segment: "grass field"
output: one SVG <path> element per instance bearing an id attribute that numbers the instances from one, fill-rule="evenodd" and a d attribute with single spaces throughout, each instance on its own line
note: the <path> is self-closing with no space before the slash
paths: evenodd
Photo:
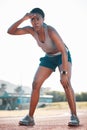
<path id="1" fill-rule="evenodd" d="M 43 108 L 46 109 L 67 109 L 68 107 L 68 103 L 66 102 L 55 102 L 57 103 L 52 103 L 50 104 Z M 87 102 L 76 102 L 77 109 L 87 109 Z"/>

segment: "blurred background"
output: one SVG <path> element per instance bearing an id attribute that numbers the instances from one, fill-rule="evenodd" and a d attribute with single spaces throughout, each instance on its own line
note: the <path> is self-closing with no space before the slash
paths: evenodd
<path id="1" fill-rule="evenodd" d="M 77 93 L 81 96 L 85 94 L 86 96 L 87 88 L 86 86 L 87 82 L 86 74 L 87 72 L 87 67 L 86 56 L 87 51 L 86 47 L 87 39 L 87 1 L 85 0 L 58 0 L 54 2 L 53 0 L 49 1 L 45 0 L 37 0 L 39 1 L 34 0 L 30 1 L 31 0 L 24 0 L 20 1 L 16 0 L 0 0 L 0 95 L 1 99 L 0 100 L 0 105 L 4 102 L 5 106 L 4 109 L 18 109 L 18 107 L 17 103 L 23 102 L 29 102 L 29 98 L 31 93 L 31 87 L 33 78 L 39 64 L 39 58 L 43 56 L 44 56 L 44 52 L 42 52 L 41 48 L 38 47 L 36 42 L 31 35 L 12 36 L 12 35 L 7 34 L 7 31 L 10 26 L 15 22 L 21 18 L 28 12 L 33 8 L 38 7 L 44 10 L 45 14 L 45 22 L 50 25 L 54 27 L 58 32 L 67 46 L 68 46 L 71 52 L 72 59 L 73 63 L 72 72 L 72 80 L 71 78 L 73 88 L 76 94 Z M 46 81 L 43 85 L 41 90 L 41 94 L 42 98 L 45 95 L 50 95 L 49 97 L 45 96 L 44 98 L 47 102 L 52 102 L 54 99 L 56 92 L 54 91 L 57 91 L 57 95 L 60 95 L 57 99 L 56 101 L 62 100 L 66 100 L 64 95 L 63 99 L 59 98 L 64 92 L 64 91 L 60 83 L 60 79 L 58 70 L 55 71 Z M 21 24 L 21 26 L 23 26 L 30 25 L 30 21 L 28 19 L 27 21 Z M 14 100 L 16 104 L 16 106 L 12 108 L 11 104 Z M 6 97 L 12 97 L 7 100 L 5 98 L 8 98 Z M 4 96 L 5 101 L 2 100 L 2 96 L 3 98 Z M 23 98 L 23 99 L 20 98 L 21 94 Z M 79 100 L 82 100 L 82 97 L 80 97 Z M 13 95 L 13 100 L 12 98 Z M 20 97 L 19 99 L 17 98 Z M 9 105 L 10 102 L 10 107 Z"/>

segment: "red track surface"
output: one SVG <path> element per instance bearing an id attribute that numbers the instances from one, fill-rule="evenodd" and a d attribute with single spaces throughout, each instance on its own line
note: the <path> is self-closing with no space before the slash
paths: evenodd
<path id="1" fill-rule="evenodd" d="M 18 124 L 19 120 L 23 117 L 26 112 L 20 111 L 18 116 L 18 112 L 10 111 L 8 112 L 8 116 L 6 112 L 1 112 L 0 110 L 0 130 L 87 130 L 87 110 L 79 110 L 78 112 L 78 116 L 80 120 L 80 126 L 78 127 L 71 127 L 67 126 L 67 124 L 69 120 L 70 116 L 68 112 L 67 111 L 57 110 L 52 110 L 48 111 L 50 110 L 44 111 L 45 110 L 40 111 L 42 110 L 38 111 L 38 109 L 35 115 L 35 121 L 36 125 L 32 127 L 26 126 L 19 126 Z M 7 115 L 3 115 L 3 113 L 5 114 Z"/>

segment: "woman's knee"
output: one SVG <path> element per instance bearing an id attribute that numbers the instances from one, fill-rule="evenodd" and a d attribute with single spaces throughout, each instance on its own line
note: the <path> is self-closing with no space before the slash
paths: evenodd
<path id="1" fill-rule="evenodd" d="M 35 90 L 39 90 L 41 86 L 40 84 L 41 84 L 39 80 L 34 80 L 32 84 L 32 89 Z"/>
<path id="2" fill-rule="evenodd" d="M 61 81 L 60 82 L 61 84 L 65 90 L 70 89 L 71 89 L 71 84 L 69 80 L 67 84 Z"/>

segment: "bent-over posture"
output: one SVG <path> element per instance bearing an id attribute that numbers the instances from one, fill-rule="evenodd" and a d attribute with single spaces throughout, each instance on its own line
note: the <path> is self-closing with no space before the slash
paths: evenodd
<path id="1" fill-rule="evenodd" d="M 72 62 L 70 52 L 68 48 L 65 44 L 60 36 L 54 27 L 50 26 L 45 23 L 44 22 L 45 15 L 42 9 L 38 8 L 35 8 L 33 9 L 23 17 L 15 23 L 8 29 L 8 33 L 14 35 L 19 35 L 30 34 L 36 39 L 38 46 L 42 48 L 42 49 L 45 53 L 45 56 L 40 58 L 40 63 L 34 78 L 32 85 L 32 90 L 31 99 L 30 103 L 29 114 L 27 115 L 21 120 L 19 122 L 20 125 L 33 125 L 35 124 L 34 119 L 34 114 L 39 98 L 40 93 L 40 89 L 45 80 L 54 72 L 57 67 L 58 67 L 60 74 L 60 81 L 64 89 L 69 106 L 71 112 L 71 116 L 70 121 L 68 124 L 68 125 L 73 126 L 78 126 L 79 124 L 79 120 L 77 116 L 76 110 L 76 106 L 74 92 L 72 88 L 70 78 L 71 80 L 71 72 Z M 26 20 L 27 20 L 29 19 L 31 20 L 31 24 L 32 26 L 19 27 L 19 25 L 25 21 Z"/>

